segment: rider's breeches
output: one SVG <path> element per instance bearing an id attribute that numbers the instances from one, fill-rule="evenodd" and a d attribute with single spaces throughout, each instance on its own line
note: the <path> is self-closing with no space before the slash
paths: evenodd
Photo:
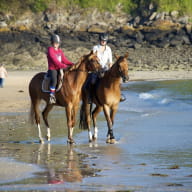
<path id="1" fill-rule="evenodd" d="M 48 70 L 48 75 L 50 78 L 50 93 L 53 93 L 54 95 L 56 87 L 57 83 L 57 81 L 58 71 L 56 70 Z"/>

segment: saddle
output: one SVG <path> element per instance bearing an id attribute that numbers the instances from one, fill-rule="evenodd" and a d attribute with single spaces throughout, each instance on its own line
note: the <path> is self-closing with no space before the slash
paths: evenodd
<path id="1" fill-rule="evenodd" d="M 47 92 L 45 93 L 50 92 L 50 77 L 48 76 L 48 72 L 46 72 L 46 75 L 45 73 L 44 78 L 42 82 L 42 92 Z M 57 92 L 61 89 L 63 82 L 64 73 L 62 69 L 60 69 L 59 76 L 57 81 L 56 92 Z"/>

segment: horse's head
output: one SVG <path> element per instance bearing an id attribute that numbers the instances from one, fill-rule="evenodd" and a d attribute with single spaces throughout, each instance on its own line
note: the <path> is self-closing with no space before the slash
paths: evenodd
<path id="1" fill-rule="evenodd" d="M 118 66 L 118 71 L 120 76 L 122 77 L 123 81 L 123 82 L 127 82 L 129 80 L 128 69 L 128 62 L 127 60 L 128 56 L 128 52 L 123 56 L 119 56 L 115 55 L 115 56 L 117 60 L 116 62 Z"/>
<path id="2" fill-rule="evenodd" d="M 97 72 L 101 69 L 101 65 L 99 64 L 99 60 L 97 56 L 97 52 L 95 52 L 94 54 L 93 49 L 88 55 L 84 56 L 84 58 L 86 62 L 86 70 L 90 72 Z"/>

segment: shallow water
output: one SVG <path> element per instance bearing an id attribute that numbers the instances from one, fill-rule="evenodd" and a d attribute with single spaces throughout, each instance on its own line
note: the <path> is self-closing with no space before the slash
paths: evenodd
<path id="1" fill-rule="evenodd" d="M 87 131 L 82 131 L 77 128 L 75 130 L 74 137 L 77 144 L 71 147 L 66 144 L 67 136 L 65 113 L 62 108 L 56 108 L 51 113 L 49 117 L 52 133 L 52 141 L 43 145 L 38 144 L 37 132 L 35 126 L 28 125 L 27 114 L 23 113 L 15 113 L 1 114 L 0 158 L 8 158 L 12 161 L 33 165 L 36 167 L 32 175 L 31 171 L 25 179 L 22 177 L 0 182 L 0 191 L 120 191 L 165 192 L 173 191 L 175 192 L 192 191 L 192 100 L 192 80 L 179 81 L 145 81 L 131 82 L 122 85 L 122 92 L 126 96 L 127 100 L 119 105 L 119 109 L 115 118 L 114 133 L 116 137 L 117 143 L 113 145 L 107 144 L 105 142 L 107 130 L 103 113 L 101 113 L 98 119 L 99 137 L 96 143 L 89 144 Z"/>

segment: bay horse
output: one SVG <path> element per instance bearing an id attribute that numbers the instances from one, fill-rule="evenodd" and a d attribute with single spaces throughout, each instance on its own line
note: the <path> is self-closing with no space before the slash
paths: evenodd
<path id="1" fill-rule="evenodd" d="M 115 138 L 113 132 L 114 117 L 118 109 L 119 101 L 120 103 L 121 91 L 120 89 L 121 77 L 125 83 L 129 79 L 128 72 L 128 63 L 127 59 L 128 57 L 128 53 L 127 53 L 123 56 L 119 56 L 115 55 L 116 59 L 116 61 L 108 71 L 106 71 L 103 77 L 99 79 L 94 88 L 94 92 L 93 96 L 92 101 L 95 105 L 95 107 L 93 111 L 92 110 L 92 104 L 89 104 L 88 94 L 87 90 L 83 90 L 82 102 L 80 112 L 80 123 L 79 121 L 80 128 L 88 129 L 88 136 L 89 142 L 93 142 L 92 141 L 97 139 L 98 128 L 97 127 L 96 122 L 96 118 L 99 113 L 103 110 L 107 122 L 108 128 L 107 138 L 106 142 L 112 144 L 116 143 L 115 142 Z M 93 122 L 93 125 L 94 133 L 92 136 L 91 127 L 91 118 Z"/>
<path id="2" fill-rule="evenodd" d="M 66 70 L 63 79 L 63 83 L 61 89 L 55 93 L 56 100 L 56 104 L 49 104 L 49 93 L 42 92 L 42 82 L 46 73 L 45 72 L 41 72 L 35 75 L 32 79 L 29 84 L 29 93 L 31 101 L 31 110 L 30 117 L 33 123 L 34 119 L 38 129 L 38 134 L 40 143 L 44 143 L 44 140 L 42 136 L 40 125 L 40 112 L 39 107 L 41 100 L 45 101 L 46 105 L 42 113 L 43 119 L 45 124 L 47 128 L 47 140 L 50 141 L 51 134 L 50 133 L 50 129 L 48 121 L 48 114 L 52 109 L 54 105 L 61 106 L 65 107 L 67 120 L 68 134 L 68 143 L 72 144 L 75 143 L 73 139 L 73 131 L 75 124 L 76 119 L 76 115 L 79 105 L 82 91 L 81 90 L 84 83 L 85 82 L 89 72 L 97 71 L 101 68 L 98 59 L 97 54 L 92 51 L 90 53 L 81 57 L 78 63 L 74 65 L 67 71 Z"/>

